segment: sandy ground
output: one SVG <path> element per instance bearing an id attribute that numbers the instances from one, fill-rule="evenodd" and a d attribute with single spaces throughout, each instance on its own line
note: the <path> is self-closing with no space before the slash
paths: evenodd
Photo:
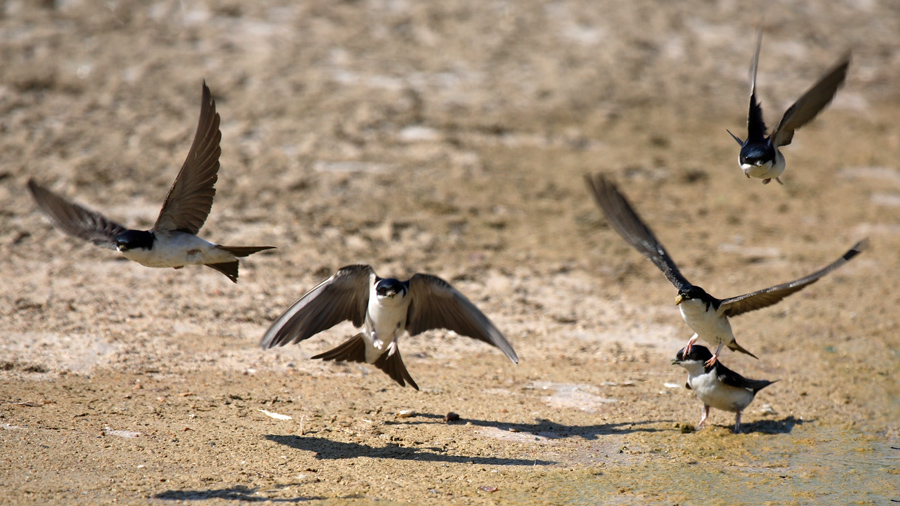
<path id="1" fill-rule="evenodd" d="M 724 129 L 743 133 L 748 87 L 746 76 L 760 14 L 748 2 L 691 0 L 680 2 L 553 2 L 259 1 L 6 0 L 0 11 L 0 504 L 232 504 L 236 502 L 586 504 L 883 504 L 899 497 L 900 398 L 897 275 L 900 245 L 900 9 L 885 1 L 769 2 L 758 85 L 769 124 L 848 47 L 854 57 L 846 87 L 819 120 L 799 131 L 786 153 L 785 187 L 744 179 L 737 166 L 737 147 Z M 399 387 L 373 367 L 308 360 L 354 332 L 348 323 L 296 346 L 264 351 L 257 344 L 267 326 L 293 301 L 344 264 L 371 263 L 381 275 L 438 274 L 462 290 L 503 329 L 522 359 L 517 366 L 485 344 L 439 331 L 401 341 L 404 358 L 421 391 Z M 714 411 L 708 429 L 692 431 L 701 407 L 670 360 L 691 334 L 673 304 L 675 292 L 658 271 L 610 230 L 585 191 L 582 174 L 601 170 L 617 181 L 691 279 L 723 298 L 802 276 L 831 261 L 864 236 L 872 248 L 840 270 L 780 304 L 733 320 L 738 340 L 762 360 L 726 353 L 722 362 L 749 377 L 781 380 L 760 394 L 744 415 L 748 434 L 731 434 L 732 414 Z M 245 259 L 237 286 L 210 269 L 152 270 L 59 234 L 37 211 L 23 187 L 29 177 L 133 227 L 150 227 L 191 142 L 203 78 L 210 85 L 222 118 L 222 166 L 215 205 L 201 235 L 226 245 L 270 244 L 279 249 Z"/>

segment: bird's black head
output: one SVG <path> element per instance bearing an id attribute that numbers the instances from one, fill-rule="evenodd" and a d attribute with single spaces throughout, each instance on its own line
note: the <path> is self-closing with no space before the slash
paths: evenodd
<path id="1" fill-rule="evenodd" d="M 740 156 L 740 161 L 741 165 L 760 166 L 769 163 L 774 163 L 776 158 L 775 148 L 767 141 L 758 143 L 748 143 L 741 149 Z"/>
<path id="2" fill-rule="evenodd" d="M 385 278 L 377 281 L 375 287 L 376 295 L 380 297 L 393 297 L 399 294 L 402 298 L 406 296 L 407 288 L 406 284 L 394 278 Z"/>
<path id="3" fill-rule="evenodd" d="M 138 248 L 147 250 L 151 249 L 155 238 L 154 234 L 149 231 L 129 230 L 120 234 L 116 238 L 116 247 L 119 252 L 122 252 Z"/>
<path id="4" fill-rule="evenodd" d="M 708 294 L 705 290 L 698 286 L 690 286 L 680 290 L 676 299 L 676 306 L 687 300 L 698 300 L 705 303 L 710 304 L 714 303 L 714 298 Z"/>
<path id="5" fill-rule="evenodd" d="M 691 352 L 685 355 L 683 347 L 678 353 L 672 363 L 676 365 L 685 362 L 699 361 L 705 363 L 712 358 L 712 354 L 708 348 L 702 345 L 694 344 L 691 348 Z"/>

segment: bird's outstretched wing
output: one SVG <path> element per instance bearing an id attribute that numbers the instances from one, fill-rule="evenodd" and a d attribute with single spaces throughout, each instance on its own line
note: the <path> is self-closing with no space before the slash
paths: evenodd
<path id="1" fill-rule="evenodd" d="M 512 362 L 518 363 L 518 358 L 513 348 L 503 335 L 477 307 L 447 282 L 437 277 L 425 274 L 416 274 L 408 281 L 411 300 L 407 318 L 407 329 L 410 335 L 415 335 L 427 330 L 442 328 L 491 344 L 501 349 Z"/>
<path id="2" fill-rule="evenodd" d="M 778 147 L 791 144 L 794 131 L 815 118 L 817 114 L 831 102 L 840 86 L 844 83 L 851 59 L 851 54 L 848 50 L 826 74 L 800 97 L 785 113 L 772 135 L 773 144 Z"/>
<path id="3" fill-rule="evenodd" d="M 720 308 L 725 316 L 731 317 L 773 305 L 788 296 L 814 283 L 824 276 L 845 264 L 868 247 L 868 239 L 864 239 L 856 244 L 842 256 L 827 266 L 807 276 L 785 283 L 768 288 L 743 295 L 722 300 L 720 304 Z"/>
<path id="4" fill-rule="evenodd" d="M 755 93 L 756 81 L 759 55 L 760 55 L 762 36 L 763 38 L 764 26 L 761 22 L 758 32 L 757 40 L 754 53 L 749 70 L 749 79 L 751 84 L 750 89 L 750 94 L 752 97 Z"/>
<path id="5" fill-rule="evenodd" d="M 100 214 L 69 201 L 36 183 L 33 179 L 29 179 L 27 186 L 38 206 L 51 221 L 54 226 L 64 232 L 102 247 L 114 250 L 116 249 L 116 237 L 128 229 L 106 218 Z"/>
<path id="6" fill-rule="evenodd" d="M 661 270 L 669 281 L 680 291 L 693 285 L 681 274 L 677 266 L 657 239 L 650 228 L 642 221 L 624 196 L 620 193 L 615 185 L 600 174 L 593 175 L 585 175 L 586 182 L 596 202 L 604 213 L 608 222 L 622 236 L 624 240 L 649 259 Z"/>
<path id="7" fill-rule="evenodd" d="M 219 129 L 220 119 L 209 89 L 204 80 L 202 95 L 201 112 L 196 133 L 188 155 L 168 193 L 154 227 L 154 231 L 168 231 L 177 230 L 196 234 L 203 225 L 210 213 L 216 191 L 214 187 L 219 167 L 221 133 Z"/>
<path id="8" fill-rule="evenodd" d="M 302 341 L 341 322 L 349 320 L 358 328 L 364 324 L 369 295 L 369 287 L 375 276 L 374 270 L 369 265 L 352 265 L 340 269 L 333 275 L 306 294 L 286 310 L 272 325 L 263 336 L 260 344 L 264 349 Z"/>

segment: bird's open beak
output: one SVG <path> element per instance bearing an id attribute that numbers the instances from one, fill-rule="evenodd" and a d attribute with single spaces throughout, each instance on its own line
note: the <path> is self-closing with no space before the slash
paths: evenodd
<path id="1" fill-rule="evenodd" d="M 676 305 L 680 305 L 684 300 L 684 299 L 680 293 L 677 297 L 676 296 L 675 303 Z"/>

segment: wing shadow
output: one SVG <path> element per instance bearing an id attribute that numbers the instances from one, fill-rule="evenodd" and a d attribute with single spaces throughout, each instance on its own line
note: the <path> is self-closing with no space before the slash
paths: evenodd
<path id="1" fill-rule="evenodd" d="M 544 419 L 538 419 L 533 423 L 513 423 L 488 420 L 468 419 L 461 419 L 453 423 L 470 423 L 477 426 L 495 428 L 499 430 L 522 433 L 527 433 L 551 439 L 559 439 L 569 437 L 580 437 L 587 440 L 593 440 L 604 435 L 619 435 L 640 432 L 658 432 L 674 430 L 668 427 L 660 427 L 669 424 L 673 424 L 674 420 L 651 420 L 632 422 L 605 424 L 583 425 L 566 425 Z M 387 421 L 384 425 L 399 424 L 421 424 L 446 423 L 443 416 L 431 414 L 419 413 L 412 419 L 402 421 Z M 414 418 L 427 418 L 429 421 L 416 421 Z"/>
<path id="2" fill-rule="evenodd" d="M 269 502 L 298 503 L 316 500 L 325 499 L 321 497 L 272 498 L 257 494 L 259 489 L 238 485 L 233 487 L 217 489 L 199 490 L 168 490 L 154 495 L 154 498 L 163 500 L 184 501 L 195 501 L 215 499 L 222 499 L 246 502 Z"/>
<path id="3" fill-rule="evenodd" d="M 320 437 L 270 434 L 263 436 L 268 440 L 298 450 L 314 452 L 316 459 L 348 459 L 362 456 L 383 459 L 408 460 L 428 462 L 471 463 L 496 466 L 535 465 L 552 465 L 556 462 L 543 460 L 493 457 L 477 457 L 447 454 L 442 448 L 434 447 L 403 447 L 391 445 L 383 447 L 375 447 L 358 443 L 349 443 L 334 441 Z"/>

